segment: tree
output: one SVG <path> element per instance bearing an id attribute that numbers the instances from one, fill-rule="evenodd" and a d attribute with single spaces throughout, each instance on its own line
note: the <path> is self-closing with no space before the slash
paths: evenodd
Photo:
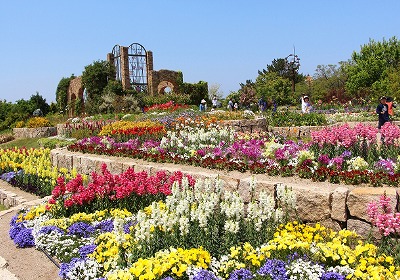
<path id="1" fill-rule="evenodd" d="M 30 112 L 31 115 L 36 109 L 40 109 L 42 111 L 43 115 L 46 115 L 49 111 L 50 107 L 48 103 L 46 103 L 46 99 L 44 99 L 37 91 L 36 94 L 31 96 L 29 102 L 31 108 L 29 112 Z"/>
<path id="2" fill-rule="evenodd" d="M 397 68 L 400 62 L 400 43 L 394 36 L 388 40 L 383 39 L 382 42 L 375 42 L 374 40 L 370 39 L 368 44 L 362 45 L 360 52 L 353 52 L 352 57 L 346 67 L 346 72 L 348 76 L 348 79 L 346 83 L 346 89 L 352 94 L 362 97 L 378 97 L 389 90 L 388 80 L 387 79 L 390 69 Z"/>
<path id="3" fill-rule="evenodd" d="M 347 76 L 344 69 L 345 62 L 339 62 L 339 65 L 335 65 L 331 64 L 327 65 L 318 65 L 315 73 L 309 85 L 307 85 L 311 87 L 310 93 L 313 97 L 314 101 L 315 100 L 319 99 L 325 102 L 330 102 L 331 100 L 336 98 L 340 102 L 344 102 L 349 100 L 353 97 L 345 92 L 345 85 L 347 80 Z"/>
<path id="4" fill-rule="evenodd" d="M 85 66 L 85 69 L 82 74 L 82 83 L 88 94 L 88 96 L 101 96 L 105 87 L 107 86 L 109 80 L 112 80 L 115 75 L 115 67 L 106 61 L 96 61 L 92 64 Z"/>
<path id="5" fill-rule="evenodd" d="M 246 108 L 250 108 L 251 106 L 252 105 L 257 104 L 257 98 L 254 84 L 251 80 L 247 80 L 246 83 L 246 84 L 241 83 L 241 89 L 239 90 L 240 98 L 240 104 Z"/>
<path id="6" fill-rule="evenodd" d="M 255 87 L 258 98 L 262 98 L 267 101 L 267 100 L 271 102 L 274 101 L 279 105 L 283 105 L 294 104 L 297 98 L 291 94 L 291 83 L 289 79 L 281 76 L 275 72 L 265 72 L 260 75 L 256 78 Z"/>
<path id="7" fill-rule="evenodd" d="M 70 78 L 67 78 L 63 77 L 60 81 L 57 87 L 56 92 L 56 101 L 59 112 L 64 112 L 67 105 L 67 97 L 69 85 L 71 80 L 75 78 L 74 74 L 72 74 Z"/>
<path id="8" fill-rule="evenodd" d="M 212 100 L 214 96 L 218 98 L 216 99 L 222 99 L 223 95 L 223 92 L 220 91 L 220 84 L 213 84 L 209 86 L 208 91 L 208 97 L 211 101 Z"/>

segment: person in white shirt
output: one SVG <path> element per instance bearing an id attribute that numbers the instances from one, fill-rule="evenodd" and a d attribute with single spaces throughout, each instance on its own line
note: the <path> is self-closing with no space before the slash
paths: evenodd
<path id="1" fill-rule="evenodd" d="M 302 113 L 305 114 L 303 113 L 307 114 L 311 112 L 312 108 L 309 98 L 307 95 L 306 95 L 301 98 L 302 105 L 301 103 Z"/>

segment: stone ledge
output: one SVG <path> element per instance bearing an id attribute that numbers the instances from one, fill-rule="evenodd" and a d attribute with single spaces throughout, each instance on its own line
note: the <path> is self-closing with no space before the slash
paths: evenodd
<path id="1" fill-rule="evenodd" d="M 57 127 L 40 127 L 38 128 L 13 128 L 13 136 L 16 138 L 29 138 L 48 137 L 57 135 Z"/>
<path id="2" fill-rule="evenodd" d="M 17 206 L 26 202 L 28 201 L 25 198 L 21 197 L 14 193 L 6 190 L 4 189 L 0 189 L 0 204 L 1 204 L 9 208 L 16 206 Z"/>

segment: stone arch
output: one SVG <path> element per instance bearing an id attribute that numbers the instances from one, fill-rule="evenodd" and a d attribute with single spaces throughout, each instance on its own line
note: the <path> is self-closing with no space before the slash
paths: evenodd
<path id="1" fill-rule="evenodd" d="M 176 93 L 180 93 L 181 88 L 180 90 L 179 86 L 183 81 L 183 77 L 181 72 L 180 72 L 169 70 L 161 69 L 163 70 L 155 71 L 150 71 L 149 76 L 148 74 L 149 82 L 149 93 L 152 95 L 163 94 L 166 87 L 170 87 L 173 92 Z"/>
<path id="2" fill-rule="evenodd" d="M 75 103 L 78 98 L 82 100 L 81 104 L 82 104 L 83 109 L 82 107 L 81 113 L 84 109 L 84 104 L 83 100 L 84 96 L 84 90 L 81 77 L 80 76 L 71 80 L 68 89 L 67 96 L 68 112 L 68 116 L 70 117 L 74 117 L 75 115 Z"/>
<path id="3" fill-rule="evenodd" d="M 166 88 L 170 88 L 172 92 L 174 92 L 174 88 L 176 87 L 172 82 L 168 81 L 163 81 L 159 83 L 157 89 L 158 94 L 164 94 Z"/>

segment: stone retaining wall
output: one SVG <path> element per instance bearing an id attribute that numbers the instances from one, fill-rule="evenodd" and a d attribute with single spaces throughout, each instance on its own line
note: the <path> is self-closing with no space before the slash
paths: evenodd
<path id="1" fill-rule="evenodd" d="M 369 202 L 378 200 L 384 193 L 391 198 L 391 204 L 399 210 L 398 188 L 377 188 L 337 185 L 325 183 L 317 183 L 306 180 L 293 183 L 284 183 L 296 193 L 297 199 L 297 212 L 300 219 L 305 222 L 310 223 L 320 222 L 324 225 L 337 230 L 345 228 L 355 231 L 364 236 L 368 234 L 371 228 L 366 210 Z M 131 166 L 137 171 L 146 171 L 150 174 L 154 174 L 158 171 L 165 170 L 172 172 L 179 170 L 196 178 L 214 178 L 218 177 L 224 181 L 224 188 L 231 190 L 237 190 L 246 202 L 250 201 L 250 184 L 253 179 L 253 175 L 249 173 L 240 173 L 210 170 L 206 169 L 181 165 L 152 163 L 128 158 L 102 156 L 98 155 L 70 152 L 65 148 L 59 148 L 51 151 L 52 164 L 59 168 L 63 167 L 69 169 L 75 168 L 79 174 L 89 174 L 100 171 L 102 163 L 106 164 L 111 173 L 121 173 Z M 275 196 L 277 186 L 283 184 L 278 178 L 270 177 L 260 174 L 254 175 L 256 179 L 255 194 L 264 191 Z"/>
<path id="2" fill-rule="evenodd" d="M 38 128 L 13 128 L 13 134 L 15 138 L 31 138 L 44 137 L 48 137 L 57 135 L 57 127 L 40 127 Z"/>
<path id="3" fill-rule="evenodd" d="M 27 201 L 25 198 L 21 197 L 14 193 L 6 190 L 4 189 L 0 189 L 0 203 L 8 208 L 10 208 L 21 204 Z"/>
<path id="4" fill-rule="evenodd" d="M 238 132 L 248 132 L 250 133 L 258 131 L 270 132 L 284 137 L 296 138 L 307 137 L 305 138 L 311 137 L 311 132 L 319 130 L 326 127 L 335 126 L 340 126 L 346 123 L 337 123 L 324 126 L 302 126 L 280 127 L 273 127 L 268 125 L 266 119 L 262 118 L 256 119 L 231 120 L 223 121 L 226 126 L 231 127 Z M 377 126 L 377 121 L 375 122 L 363 122 L 363 124 L 368 125 Z M 353 127 L 360 122 L 347 122 L 351 128 Z M 396 121 L 393 121 L 393 124 L 400 125 L 400 122 Z"/>

